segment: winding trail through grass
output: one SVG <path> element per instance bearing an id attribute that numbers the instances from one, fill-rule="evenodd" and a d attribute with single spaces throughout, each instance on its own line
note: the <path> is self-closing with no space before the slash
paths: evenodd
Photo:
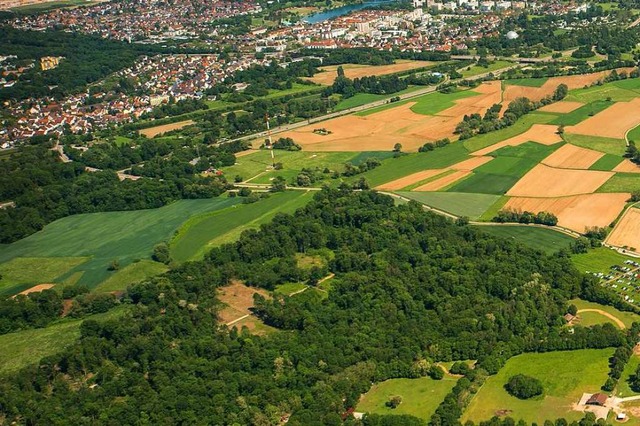
<path id="1" fill-rule="evenodd" d="M 597 309 L 587 308 L 589 309 L 582 309 L 577 311 L 578 314 L 584 312 L 594 312 L 604 316 L 615 322 L 617 326 L 621 329 L 625 329 L 626 327 L 625 325 L 620 319 L 613 315 L 603 310 Z"/>

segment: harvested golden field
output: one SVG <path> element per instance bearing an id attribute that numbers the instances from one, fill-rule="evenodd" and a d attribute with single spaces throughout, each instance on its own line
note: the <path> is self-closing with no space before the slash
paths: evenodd
<path id="1" fill-rule="evenodd" d="M 611 172 L 552 168 L 542 164 L 538 164 L 513 186 L 506 194 L 510 196 L 523 197 L 543 197 L 550 198 L 593 193 L 609 179 L 615 174 Z"/>
<path id="2" fill-rule="evenodd" d="M 158 135 L 183 128 L 196 123 L 192 119 L 184 121 L 162 125 L 145 129 L 140 130 L 139 133 L 149 138 L 152 138 Z"/>
<path id="3" fill-rule="evenodd" d="M 448 169 L 432 169 L 418 172 L 390 182 L 384 184 L 377 187 L 375 189 L 392 191 L 395 190 L 400 190 L 408 186 L 432 177 L 442 173 Z"/>
<path id="4" fill-rule="evenodd" d="M 473 89 L 478 95 L 456 100 L 455 105 L 432 116 L 414 113 L 410 108 L 416 103 L 412 102 L 365 116 L 348 115 L 323 122 L 322 126 L 333 133 L 326 135 L 319 135 L 312 131 L 318 127 L 317 123 L 294 130 L 282 133 L 281 137 L 289 137 L 293 139 L 305 149 L 316 151 L 346 151 L 391 150 L 396 143 L 401 143 L 404 151 L 415 151 L 426 142 L 444 138 L 454 138 L 453 132 L 465 114 L 483 113 L 492 105 L 500 101 L 500 82 L 487 82 Z"/>
<path id="5" fill-rule="evenodd" d="M 570 101 L 559 101 L 554 103 L 547 105 L 538 110 L 544 112 L 559 113 L 568 113 L 573 111 L 584 105 L 583 103 Z"/>
<path id="6" fill-rule="evenodd" d="M 52 288 L 56 285 L 54 284 L 41 284 L 34 286 L 19 293 L 17 294 L 26 295 L 32 293 L 40 292 L 44 290 L 47 290 Z"/>
<path id="7" fill-rule="evenodd" d="M 554 77 L 550 78 L 540 87 L 519 86 L 513 85 L 507 85 L 504 92 L 504 99 L 505 105 L 519 97 L 526 97 L 534 101 L 538 101 L 547 96 L 552 95 L 558 85 L 565 83 L 569 89 L 575 89 L 582 88 L 600 80 L 611 73 L 611 71 L 603 71 L 596 73 L 579 75 Z M 618 69 L 618 71 L 626 70 L 628 72 L 633 68 Z"/>
<path id="8" fill-rule="evenodd" d="M 414 189 L 414 191 L 436 191 L 446 187 L 471 174 L 471 171 L 465 170 L 458 170 L 447 175 L 433 181 L 425 184 Z"/>
<path id="9" fill-rule="evenodd" d="M 542 161 L 542 163 L 551 167 L 573 169 L 587 169 L 603 156 L 604 156 L 604 153 L 599 152 L 569 144 L 565 144 Z"/>
<path id="10" fill-rule="evenodd" d="M 369 76 L 377 76 L 401 72 L 428 66 L 434 63 L 427 61 L 408 61 L 398 60 L 395 64 L 374 66 L 373 65 L 347 64 L 342 65 L 346 77 L 351 79 Z M 322 71 L 307 79 L 313 82 L 322 85 L 332 85 L 337 75 L 337 71 L 338 65 L 319 68 Z"/>
<path id="11" fill-rule="evenodd" d="M 489 162 L 495 158 L 488 156 L 478 156 L 480 157 L 475 157 L 464 160 L 451 166 L 450 169 L 464 171 L 470 171 L 475 169 Z"/>
<path id="12" fill-rule="evenodd" d="M 623 139 L 629 130 L 636 127 L 640 124 L 640 97 L 628 102 L 619 102 L 574 126 L 565 127 L 565 131 L 569 133 Z"/>
<path id="13" fill-rule="evenodd" d="M 640 166 L 634 163 L 627 159 L 623 159 L 613 170 L 614 172 L 633 173 L 640 173 Z"/>
<path id="14" fill-rule="evenodd" d="M 473 152 L 472 155 L 477 156 L 484 156 L 506 146 L 516 146 L 530 141 L 539 143 L 545 145 L 552 145 L 562 141 L 562 138 L 557 133 L 557 126 L 540 124 L 534 124 L 530 129 L 523 133 L 503 141 L 477 151 Z"/>
<path id="15" fill-rule="evenodd" d="M 623 193 L 602 194 L 598 193 L 554 198 L 530 198 L 516 197 L 509 199 L 504 208 L 531 212 L 536 213 L 543 211 L 555 214 L 558 218 L 559 225 L 581 233 L 585 232 L 585 228 L 595 226 L 606 227 L 615 220 L 626 204 L 629 194 Z"/>
<path id="16" fill-rule="evenodd" d="M 606 241 L 609 244 L 620 247 L 628 247 L 634 251 L 638 251 L 640 247 L 640 210 L 635 208 L 630 208 L 624 215 L 617 225 L 608 237 Z"/>

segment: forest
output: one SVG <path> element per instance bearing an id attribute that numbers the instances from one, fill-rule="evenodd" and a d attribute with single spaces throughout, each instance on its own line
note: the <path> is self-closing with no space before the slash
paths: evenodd
<path id="1" fill-rule="evenodd" d="M 0 379 L 0 413 L 7 421 L 31 424 L 234 424 L 273 425 L 288 417 L 288 425 L 366 425 L 423 424 L 414 417 L 367 416 L 361 423 L 349 415 L 362 393 L 374 382 L 397 377 L 418 377 L 429 373 L 422 366 L 438 361 L 478 359 L 476 369 L 466 371 L 430 421 L 431 426 L 458 425 L 463 404 L 489 374 L 495 374 L 509 357 L 524 352 L 626 346 L 629 337 L 609 324 L 590 328 L 576 327 L 573 334 L 563 326 L 570 299 L 579 296 L 589 300 L 607 297 L 608 291 L 577 272 L 565 251 L 549 256 L 506 239 L 496 239 L 479 230 L 425 211 L 417 202 L 396 206 L 392 198 L 370 191 L 353 192 L 344 186 L 318 192 L 312 202 L 292 215 L 279 214 L 258 230 L 245 231 L 237 242 L 212 249 L 203 261 L 186 263 L 165 274 L 129 288 L 122 302 L 131 304 L 131 316 L 102 323 L 86 319 L 82 325 L 80 340 L 58 355 L 48 357 L 10 377 Z M 221 308 L 215 290 L 235 279 L 270 290 L 283 283 L 306 281 L 313 286 L 319 273 L 299 268 L 295 256 L 302 253 L 311 256 L 330 252 L 326 271 L 336 274 L 330 291 L 324 296 L 313 290 L 291 297 L 275 295 L 270 299 L 254 295 L 255 315 L 279 330 L 264 336 L 251 335 L 246 329 L 220 327 L 215 314 Z"/>

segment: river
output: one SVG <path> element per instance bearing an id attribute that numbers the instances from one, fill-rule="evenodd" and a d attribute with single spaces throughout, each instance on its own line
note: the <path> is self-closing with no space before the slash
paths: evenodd
<path id="1" fill-rule="evenodd" d="M 304 18 L 304 21 L 308 23 L 313 24 L 321 22 L 341 16 L 348 14 L 353 11 L 359 10 L 382 4 L 391 2 L 396 0 L 379 0 L 377 1 L 371 1 L 362 3 L 352 4 L 347 5 L 326 11 L 314 14 Z"/>

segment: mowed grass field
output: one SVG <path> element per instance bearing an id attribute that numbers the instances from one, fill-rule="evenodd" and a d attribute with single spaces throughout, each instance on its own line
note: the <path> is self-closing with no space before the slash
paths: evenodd
<path id="1" fill-rule="evenodd" d="M 257 227 L 261 224 L 269 222 L 278 213 L 292 213 L 298 208 L 303 206 L 313 198 L 312 192 L 300 191 L 289 191 L 281 193 L 272 194 L 267 198 L 251 204 L 239 204 L 220 210 L 192 217 L 180 228 L 170 243 L 171 256 L 178 262 L 200 259 L 206 251 L 214 246 L 233 241 L 238 238 L 244 230 Z"/>
<path id="2" fill-rule="evenodd" d="M 565 133 L 562 138 L 567 142 L 577 146 L 590 149 L 617 156 L 622 160 L 622 157 L 626 150 L 626 144 L 624 140 L 620 139 L 608 138 L 595 136 L 572 134 Z"/>
<path id="3" fill-rule="evenodd" d="M 105 313 L 93 315 L 82 319 L 64 319 L 45 328 L 31 329 L 8 334 L 0 335 L 0 375 L 14 372 L 30 364 L 38 362 L 42 358 L 59 352 L 77 340 L 80 336 L 80 326 L 83 321 L 89 319 L 104 321 L 121 317 L 127 314 L 128 307 L 120 306 Z"/>
<path id="4" fill-rule="evenodd" d="M 631 312 L 623 312 L 611 306 L 604 305 L 579 299 L 574 299 L 569 301 L 570 304 L 574 304 L 579 310 L 586 309 L 594 309 L 601 310 L 617 318 L 624 323 L 627 328 L 631 327 L 632 323 L 640 321 L 640 316 Z M 608 318 L 600 314 L 600 324 L 609 322 Z"/>
<path id="5" fill-rule="evenodd" d="M 549 229 L 526 225 L 478 225 L 477 229 L 497 237 L 511 239 L 531 248 L 543 251 L 548 254 L 555 253 L 562 249 L 567 249 L 574 239 L 568 235 Z"/>
<path id="6" fill-rule="evenodd" d="M 414 113 L 425 115 L 434 115 L 455 105 L 455 101 L 469 97 L 476 96 L 478 93 L 471 90 L 461 90 L 451 93 L 443 93 L 435 91 L 418 97 L 388 104 L 383 106 L 355 113 L 356 116 L 365 116 L 403 105 L 410 102 L 415 103 L 411 108 Z"/>
<path id="7" fill-rule="evenodd" d="M 639 79 L 628 79 L 580 89 L 570 91 L 565 100 L 581 102 L 587 104 L 593 102 L 605 100 L 610 97 L 613 102 L 628 101 L 640 96 L 640 83 Z"/>
<path id="8" fill-rule="evenodd" d="M 501 197 L 488 194 L 454 193 L 452 192 L 424 192 L 398 191 L 397 194 L 414 200 L 431 207 L 459 216 L 465 216 L 471 219 L 475 219 L 479 217 Z"/>
<path id="9" fill-rule="evenodd" d="M 445 397 L 456 384 L 457 380 L 446 376 L 443 380 L 437 381 L 427 377 L 415 379 L 392 379 L 373 385 L 369 391 L 362 397 L 356 408 L 357 412 L 387 415 L 395 415 L 408 414 L 428 421 Z M 385 404 L 393 396 L 402 396 L 402 403 L 395 409 L 388 408 Z"/>
<path id="10" fill-rule="evenodd" d="M 517 86 L 534 87 L 538 88 L 543 86 L 548 80 L 548 78 L 543 77 L 541 78 L 533 78 L 509 79 L 504 81 L 505 84 L 510 85 Z"/>
<path id="11" fill-rule="evenodd" d="M 11 260 L 0 265 L 0 295 L 10 295 L 18 293 L 35 285 L 43 283 L 52 283 L 59 277 L 88 260 L 87 257 L 20 257 L 11 259 Z"/>
<path id="12" fill-rule="evenodd" d="M 604 349 L 598 350 L 587 349 L 583 350 L 542 353 L 529 353 L 510 358 L 503 368 L 494 376 L 489 377 L 469 405 L 462 417 L 461 422 L 472 420 L 476 422 L 490 419 L 500 410 L 507 410 L 508 415 L 516 420 L 521 419 L 528 423 L 536 422 L 541 425 L 546 419 L 566 418 L 568 421 L 579 420 L 584 414 L 573 410 L 571 405 L 576 403 L 584 392 L 596 393 L 605 381 L 609 370 L 608 359 L 613 353 L 613 349 Z M 508 394 L 504 387 L 509 378 L 517 374 L 523 374 L 537 378 L 542 382 L 544 390 L 543 395 L 527 400 L 521 400 Z"/>
<path id="13" fill-rule="evenodd" d="M 108 292 L 125 290 L 130 285 L 135 284 L 149 278 L 166 272 L 169 268 L 168 266 L 151 260 L 144 259 L 133 263 L 119 270 L 97 286 L 96 291 L 101 292 Z"/>
<path id="14" fill-rule="evenodd" d="M 64 274 L 56 278 L 57 283 L 78 272 L 84 272 L 77 282 L 93 288 L 116 273 L 106 270 L 113 260 L 118 260 L 122 269 L 137 259 L 149 259 L 155 244 L 168 240 L 178 227 L 190 217 L 197 214 L 222 209 L 241 202 L 241 200 L 224 197 L 210 199 L 192 200 L 181 200 L 164 207 L 157 209 L 75 215 L 58 220 L 46 226 L 43 230 L 12 244 L 0 246 L 0 263 L 4 263 L 16 258 L 25 257 L 86 257 L 90 259 L 71 268 Z"/>
<path id="15" fill-rule="evenodd" d="M 632 192 L 640 190 L 640 174 L 636 173 L 617 173 L 604 183 L 596 192 L 607 193 Z"/>
<path id="16" fill-rule="evenodd" d="M 619 156 L 611 154 L 606 154 L 589 167 L 589 170 L 609 171 L 613 170 L 616 166 L 622 162 L 623 158 Z"/>
<path id="17" fill-rule="evenodd" d="M 614 250 L 604 247 L 600 247 L 589 250 L 587 253 L 581 254 L 573 254 L 571 257 L 572 262 L 580 272 L 600 272 L 605 273 L 609 272 L 612 265 L 622 265 L 627 260 L 635 260 L 634 258 L 621 254 Z"/>

